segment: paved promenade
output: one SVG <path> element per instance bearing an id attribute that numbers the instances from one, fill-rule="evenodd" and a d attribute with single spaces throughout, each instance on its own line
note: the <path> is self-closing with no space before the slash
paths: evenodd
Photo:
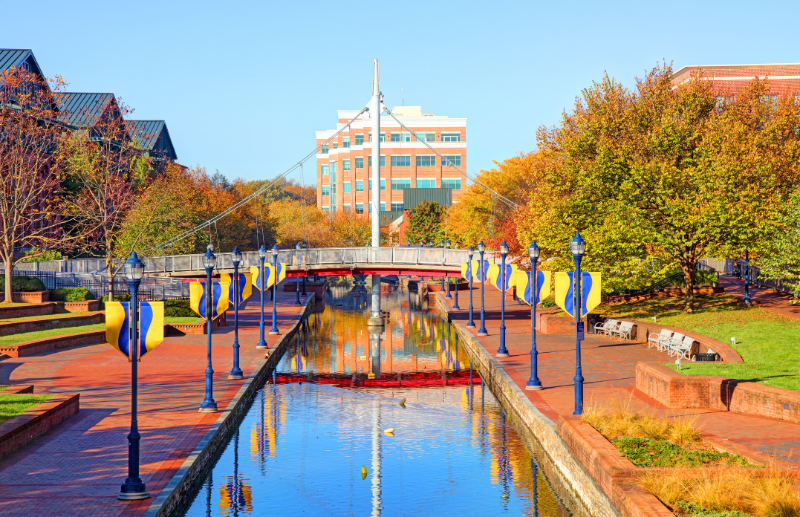
<path id="1" fill-rule="evenodd" d="M 19 452 L 0 461 L 0 516 L 110 516 L 143 514 L 218 417 L 219 413 L 201 414 L 197 410 L 204 397 L 207 336 L 166 337 L 162 344 L 142 359 L 139 365 L 139 425 L 141 436 L 141 475 L 152 498 L 143 501 L 121 502 L 115 497 L 127 474 L 127 435 L 130 425 L 130 363 L 107 344 L 86 346 L 23 358 L 10 358 L 0 362 L 0 384 L 34 384 L 36 393 L 80 393 L 81 411 Z M 233 311 L 228 317 L 229 325 L 213 332 L 214 396 L 220 410 L 226 408 L 244 381 L 228 381 L 227 377 L 232 365 Z M 246 378 L 253 373 L 252 366 L 265 353 L 255 349 L 259 334 L 259 292 L 255 292 L 240 312 L 240 365 Z M 294 305 L 295 293 L 278 293 L 278 326 L 281 331 L 288 329 L 300 315 L 302 308 Z M 265 308 L 266 332 L 271 322 L 271 303 Z M 267 336 L 271 349 L 280 336 Z"/>
<path id="2" fill-rule="evenodd" d="M 773 419 L 714 410 L 669 409 L 635 388 L 635 366 L 637 361 L 674 362 L 667 354 L 647 347 L 645 342 L 631 342 L 587 334 L 582 344 L 582 370 L 584 378 L 584 401 L 586 406 L 593 404 L 607 405 L 616 400 L 636 411 L 648 411 L 667 417 L 687 415 L 696 415 L 698 428 L 717 437 L 756 451 L 766 459 L 770 456 L 800 467 L 800 424 Z M 574 409 L 575 335 L 537 335 L 539 377 L 545 389 L 538 391 L 524 391 L 528 397 L 544 415 L 554 421 L 561 415 L 571 415 Z M 515 382 L 523 391 L 530 374 L 531 327 L 529 306 L 521 306 L 508 295 L 506 302 L 506 345 L 511 357 L 497 359 Z M 495 358 L 499 343 L 500 311 L 500 292 L 492 287 L 485 290 L 486 326 L 490 336 L 477 338 L 477 329 L 468 329 Z M 468 319 L 468 293 L 461 291 L 459 298 L 460 310 L 452 311 L 453 300 L 448 299 L 452 320 L 465 327 Z M 479 328 L 480 293 L 476 289 L 473 294 L 475 307 L 474 319 Z"/>
<path id="3" fill-rule="evenodd" d="M 768 288 L 760 288 L 754 285 L 750 285 L 749 290 L 751 300 L 758 305 L 775 313 L 784 316 L 795 319 L 800 320 L 800 305 L 792 305 L 790 302 L 793 298 L 789 296 L 777 293 Z M 719 285 L 725 288 L 725 292 L 732 294 L 739 298 L 744 298 L 744 281 L 733 276 L 724 275 L 719 277 Z"/>

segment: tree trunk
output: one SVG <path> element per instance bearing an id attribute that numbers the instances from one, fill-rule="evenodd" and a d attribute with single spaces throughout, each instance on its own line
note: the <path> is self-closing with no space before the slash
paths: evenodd
<path id="1" fill-rule="evenodd" d="M 108 296 L 108 301 L 113 301 L 113 284 L 114 276 L 112 270 L 113 265 L 112 264 L 112 258 L 110 254 L 106 254 L 106 268 L 109 287 Z"/>
<path id="2" fill-rule="evenodd" d="M 13 263 L 13 259 L 5 257 L 4 259 L 5 281 L 5 288 L 4 292 L 5 296 L 5 302 L 9 303 L 13 302 L 12 293 Z"/>
<path id="3" fill-rule="evenodd" d="M 683 272 L 685 285 L 685 306 L 684 311 L 690 314 L 693 310 L 693 304 L 694 300 L 693 291 L 695 285 L 696 275 L 696 266 L 697 268 L 696 260 L 688 258 L 684 258 L 681 262 L 681 267 Z"/>

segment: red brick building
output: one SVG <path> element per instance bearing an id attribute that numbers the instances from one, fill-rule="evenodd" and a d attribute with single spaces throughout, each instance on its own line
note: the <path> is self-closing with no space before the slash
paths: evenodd
<path id="1" fill-rule="evenodd" d="M 721 65 L 687 66 L 682 68 L 672 75 L 672 84 L 677 86 L 691 79 L 694 74 L 700 73 L 702 77 L 713 81 L 714 94 L 721 100 L 734 100 L 736 96 L 741 93 L 750 81 L 756 78 L 769 80 L 769 95 L 794 94 L 800 93 L 800 64 L 750 64 L 746 65 Z"/>
<path id="2" fill-rule="evenodd" d="M 420 106 L 401 106 L 391 110 L 397 118 L 444 157 L 443 160 L 389 116 L 381 116 L 381 176 L 380 195 L 381 211 L 403 211 L 403 188 L 452 188 L 453 203 L 457 201 L 466 185 L 466 179 L 458 170 L 467 171 L 466 119 L 423 113 Z M 353 210 L 357 213 L 369 213 L 371 196 L 371 122 L 369 113 L 364 113 L 353 124 L 320 150 L 316 157 L 317 206 L 327 211 Z M 337 129 L 316 132 L 317 146 L 322 144 L 355 116 L 358 111 L 338 111 Z"/>

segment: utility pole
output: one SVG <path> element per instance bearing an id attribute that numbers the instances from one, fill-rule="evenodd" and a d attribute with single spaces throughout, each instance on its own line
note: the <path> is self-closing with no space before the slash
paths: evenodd
<path id="1" fill-rule="evenodd" d="M 372 192 L 372 221 L 372 232 L 371 253 L 375 253 L 380 246 L 380 125 L 381 95 L 379 85 L 379 69 L 377 58 L 373 66 L 373 73 L 372 96 L 369 109 L 372 122 Z M 384 327 L 384 322 L 381 312 L 380 288 L 381 276 L 373 273 L 372 278 L 371 294 L 372 298 L 371 316 L 368 320 L 368 327 Z"/>

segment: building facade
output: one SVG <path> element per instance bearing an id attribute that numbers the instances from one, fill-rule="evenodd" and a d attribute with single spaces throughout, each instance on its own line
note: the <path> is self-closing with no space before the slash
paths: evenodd
<path id="1" fill-rule="evenodd" d="M 423 113 L 420 106 L 402 106 L 392 109 L 393 114 L 418 137 L 404 129 L 392 118 L 385 115 L 381 117 L 380 176 L 380 202 L 381 211 L 403 211 L 403 190 L 409 188 L 452 188 L 453 203 L 457 201 L 466 184 L 466 179 L 459 170 L 467 171 L 466 119 Z M 321 147 L 316 157 L 317 206 L 327 211 L 354 211 L 359 214 L 371 213 L 371 128 L 371 113 L 365 113 L 326 145 L 321 145 L 357 115 L 358 111 L 338 110 L 338 121 L 336 129 L 315 132 L 317 145 Z M 419 139 L 426 142 L 444 157 L 439 157 Z"/>
<path id="2" fill-rule="evenodd" d="M 683 67 L 672 75 L 672 86 L 677 86 L 690 80 L 694 75 L 699 74 L 704 78 L 713 81 L 713 91 L 718 101 L 727 103 L 735 101 L 735 97 L 741 93 L 752 79 L 768 79 L 769 91 L 769 96 L 778 96 L 784 94 L 790 94 L 794 95 L 800 93 L 800 64 L 747 64 L 743 65 L 696 65 Z"/>

